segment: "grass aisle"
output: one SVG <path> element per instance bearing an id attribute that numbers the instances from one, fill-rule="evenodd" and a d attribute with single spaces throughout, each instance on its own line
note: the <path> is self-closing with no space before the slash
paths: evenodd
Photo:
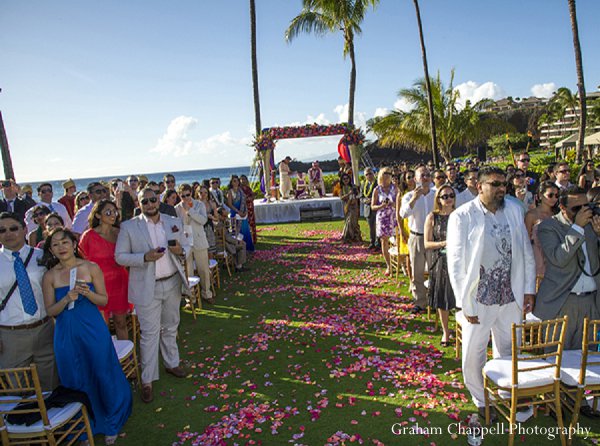
<path id="1" fill-rule="evenodd" d="M 453 348 L 439 348 L 440 332 L 434 333 L 434 322 L 409 314 L 411 300 L 405 281 L 399 285 L 383 276 L 379 256 L 370 255 L 363 245 L 344 245 L 339 242 L 342 222 L 292 224 L 260 228 L 258 251 L 251 263 L 251 271 L 225 279 L 215 305 L 206 307 L 195 322 L 190 314 L 182 314 L 179 345 L 182 359 L 190 374 L 186 379 L 176 379 L 161 372 L 161 379 L 155 385 L 155 401 L 148 405 L 142 404 L 136 391 L 133 414 L 118 441 L 119 445 L 351 445 L 427 445 L 466 444 L 466 436 L 452 435 L 457 429 L 456 423 L 474 410 L 462 381 L 460 362 L 455 360 Z M 517 443 L 544 444 L 549 442 L 548 436 L 532 433 L 517 436 Z M 554 420 L 542 414 L 525 424 L 524 428 L 555 427 Z M 485 444 L 506 445 L 506 436 L 485 437 Z M 405 435 L 394 435 L 392 426 L 397 430 L 405 429 Z M 593 422 L 592 431 L 599 432 L 600 423 Z M 581 444 L 597 444 L 591 438 Z M 588 418 L 580 422 L 590 427 Z M 417 427 L 425 430 L 413 435 Z"/>

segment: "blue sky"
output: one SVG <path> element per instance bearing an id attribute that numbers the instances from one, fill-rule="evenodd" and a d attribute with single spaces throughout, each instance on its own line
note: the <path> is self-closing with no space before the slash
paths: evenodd
<path id="1" fill-rule="evenodd" d="M 194 169 L 248 165 L 254 155 L 249 145 L 254 127 L 250 64 L 248 0 L 115 1 L 69 0 L 0 0 L 0 88 L 0 102 L 18 181 Z M 431 74 L 439 71 L 447 83 L 451 68 L 456 69 L 455 82 L 464 99 L 469 98 L 544 95 L 563 85 L 575 89 L 576 77 L 567 0 L 513 0 L 493 1 L 469 0 L 420 0 Z M 332 123 L 341 121 L 348 98 L 349 61 L 342 58 L 342 36 L 301 35 L 289 45 L 283 39 L 285 28 L 301 8 L 301 0 L 256 0 L 260 91 L 263 127 L 311 122 Z M 397 91 L 423 75 L 413 2 L 409 0 L 382 0 L 377 9 L 368 14 L 356 43 L 357 64 L 356 123 L 405 105 L 397 101 Z M 577 4 L 587 90 L 595 92 L 600 84 L 600 1 L 579 0 Z M 288 154 L 302 160 L 336 152 L 338 137 L 280 141 L 276 154 L 277 161 Z"/>

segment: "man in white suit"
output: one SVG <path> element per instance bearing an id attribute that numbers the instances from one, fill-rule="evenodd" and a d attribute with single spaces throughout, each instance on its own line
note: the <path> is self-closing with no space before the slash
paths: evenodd
<path id="1" fill-rule="evenodd" d="M 160 378 L 158 361 L 159 345 L 167 373 L 180 378 L 186 377 L 186 373 L 181 366 L 176 338 L 180 317 L 180 305 L 182 284 L 187 287 L 187 277 L 183 267 L 187 246 L 181 220 L 158 212 L 159 201 L 153 189 L 145 188 L 138 195 L 142 214 L 122 223 L 116 246 L 115 255 L 117 263 L 129 267 L 129 300 L 135 305 L 141 328 L 142 401 L 149 404 L 153 399 L 152 383 Z"/>
<path id="2" fill-rule="evenodd" d="M 478 197 L 461 206 L 450 215 L 447 230 L 447 256 L 449 277 L 458 305 L 462 309 L 467 322 L 462 329 L 462 366 L 465 385 L 471 394 L 474 403 L 482 416 L 485 407 L 482 370 L 485 364 L 488 340 L 492 332 L 494 357 L 511 356 L 511 323 L 520 323 L 522 312 L 532 312 L 535 295 L 535 263 L 529 238 L 524 223 L 523 207 L 516 203 L 505 199 L 506 189 L 506 178 L 504 172 L 496 167 L 483 167 L 478 174 Z"/>

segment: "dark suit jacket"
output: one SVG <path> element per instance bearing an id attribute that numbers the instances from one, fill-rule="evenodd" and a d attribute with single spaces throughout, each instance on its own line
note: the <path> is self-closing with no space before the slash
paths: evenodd
<path id="1" fill-rule="evenodd" d="M 31 207 L 23 200 L 17 197 L 14 202 L 14 212 L 20 216 L 24 221 L 26 211 Z M 8 202 L 4 199 L 0 201 L 0 212 L 5 212 L 9 211 Z"/>
<path id="2" fill-rule="evenodd" d="M 598 271 L 600 267 L 600 262 L 598 242 L 598 237 L 589 223 L 584 229 L 585 236 L 571 228 L 571 224 L 560 213 L 540 223 L 538 229 L 538 238 L 543 250 L 546 268 L 544 276 L 538 291 L 534 312 L 535 316 L 543 320 L 554 319 L 564 304 L 573 287 L 582 273 L 581 268 L 585 263 L 585 256 L 581 248 L 585 239 L 591 269 L 588 273 L 593 273 Z M 598 291 L 600 289 L 600 273 L 594 277 Z M 596 305 L 600 308 L 599 301 L 600 293 L 596 292 Z"/>

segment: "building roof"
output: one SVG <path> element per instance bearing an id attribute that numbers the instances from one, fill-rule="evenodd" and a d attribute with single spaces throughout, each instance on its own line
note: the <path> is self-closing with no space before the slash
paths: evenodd
<path id="1" fill-rule="evenodd" d="M 578 133 L 575 133 L 560 141 L 555 144 L 556 149 L 557 148 L 561 148 L 564 146 L 575 146 L 577 141 L 579 137 Z"/>
<path id="2" fill-rule="evenodd" d="M 597 132 L 584 138 L 584 145 L 600 145 L 600 132 Z"/>

